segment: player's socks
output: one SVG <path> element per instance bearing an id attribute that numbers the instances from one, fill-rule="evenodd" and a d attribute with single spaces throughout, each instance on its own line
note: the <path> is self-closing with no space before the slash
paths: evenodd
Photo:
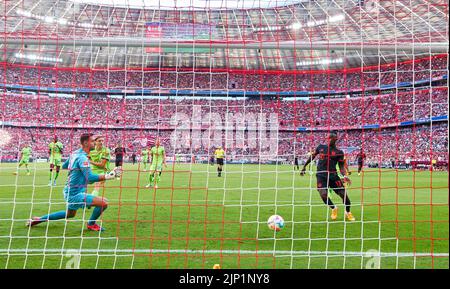
<path id="1" fill-rule="evenodd" d="M 41 222 L 42 221 L 53 220 L 57 220 L 66 218 L 66 211 L 59 211 L 54 213 L 53 213 L 40 217 Z"/>
<path id="2" fill-rule="evenodd" d="M 350 213 L 351 203 L 348 197 L 345 197 L 344 204 L 345 202 L 345 209 L 347 213 Z"/>
<path id="3" fill-rule="evenodd" d="M 161 178 L 159 174 L 157 174 L 155 178 L 155 182 L 154 187 L 157 188 L 158 188 L 158 183 L 159 183 Z"/>
<path id="4" fill-rule="evenodd" d="M 150 174 L 149 179 L 149 184 L 152 185 L 153 185 L 154 175 L 152 174 Z"/>
<path id="5" fill-rule="evenodd" d="M 101 207 L 95 207 L 88 222 L 88 225 L 94 225 L 96 221 L 101 215 L 104 210 L 106 210 Z"/>
<path id="6" fill-rule="evenodd" d="M 54 180 L 55 184 L 56 182 L 56 181 L 59 175 L 59 171 L 56 171 L 55 177 Z"/>
<path id="7" fill-rule="evenodd" d="M 160 176 L 158 175 L 157 174 L 155 178 L 154 176 L 154 187 L 157 188 L 158 188 L 158 184 L 160 180 Z"/>
<path id="8" fill-rule="evenodd" d="M 331 209 L 335 209 L 335 206 L 331 199 L 328 197 L 326 199 L 322 199 L 324 203 L 330 207 Z"/>

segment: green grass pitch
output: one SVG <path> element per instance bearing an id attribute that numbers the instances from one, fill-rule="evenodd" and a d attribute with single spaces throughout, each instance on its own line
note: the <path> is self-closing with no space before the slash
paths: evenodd
<path id="1" fill-rule="evenodd" d="M 151 268 L 212 268 L 215 263 L 224 268 L 366 268 L 380 264 L 380 268 L 448 268 L 449 211 L 448 172 L 373 170 L 367 169 L 363 176 L 351 175 L 353 183 L 349 190 L 355 222 L 345 222 L 341 199 L 333 193 L 331 198 L 339 207 L 339 218 L 336 222 L 329 219 L 330 210 L 323 204 L 315 188 L 315 175 L 300 176 L 288 165 L 225 165 L 223 177 L 217 178 L 216 167 L 205 164 L 178 164 L 165 170 L 158 190 L 145 188 L 148 172 L 137 172 L 138 165 L 126 164 L 123 179 L 110 181 L 106 185 L 104 193 L 110 204 L 102 219 L 102 224 L 107 230 L 101 234 L 85 230 L 85 220 L 89 218 L 91 210 L 79 210 L 75 219 L 44 223 L 30 229 L 24 226 L 27 218 L 65 209 L 62 190 L 67 173 L 62 173 L 56 187 L 48 187 L 48 164 L 33 164 L 32 175 L 26 176 L 24 169 L 19 176 L 12 175 L 15 164 L 1 164 L 0 169 L 0 268 Z M 285 228 L 277 234 L 267 228 L 266 222 L 269 216 L 276 213 L 285 218 Z"/>

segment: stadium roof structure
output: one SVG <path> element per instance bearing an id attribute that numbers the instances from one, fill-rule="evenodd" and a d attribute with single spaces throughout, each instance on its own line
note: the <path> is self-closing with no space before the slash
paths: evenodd
<path id="1" fill-rule="evenodd" d="M 76 3 L 109 6 L 120 8 L 149 9 L 168 10 L 176 9 L 179 10 L 217 10 L 224 9 L 222 10 L 235 9 L 261 9 L 272 8 L 300 3 L 301 2 L 308 2 L 309 0 L 246 0 L 248 1 L 240 0 L 70 0 Z"/>
<path id="2" fill-rule="evenodd" d="M 197 1 L 117 0 L 5 0 L 0 3 L 0 45 L 2 62 L 63 67 L 90 68 L 163 67 L 188 68 L 268 70 L 285 71 L 351 68 L 412 60 L 436 53 L 448 53 L 448 2 L 444 0 L 365 1 L 361 0 L 271 1 Z M 143 8 L 133 3 L 144 3 Z"/>

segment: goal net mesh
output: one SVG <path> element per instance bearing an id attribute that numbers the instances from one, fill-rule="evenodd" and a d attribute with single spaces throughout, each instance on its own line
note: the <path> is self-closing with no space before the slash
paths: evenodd
<path id="1" fill-rule="evenodd" d="M 192 1 L 172 7 L 164 1 L 152 1 L 144 8 L 118 1 L 20 0 L 0 2 L 0 268 L 212 268 L 217 264 L 222 268 L 448 268 L 448 1 L 400 1 L 247 1 L 216 7 Z M 110 204 L 97 221 L 106 231 L 92 232 L 85 227 L 94 208 L 79 208 L 76 217 L 50 221 L 31 227 L 24 226 L 29 219 L 68 209 L 63 193 L 69 171 L 55 167 L 49 148 L 56 138 L 62 145 L 62 163 L 80 146 L 79 139 L 84 132 L 102 136 L 109 151 L 107 171 L 122 165 L 123 176 L 100 185 L 98 195 L 107 199 Z M 329 207 L 323 202 L 317 188 L 323 186 L 316 177 L 318 156 L 299 174 L 320 143 L 326 145 L 331 131 L 338 132 L 337 147 L 343 151 L 352 183 L 344 185 L 355 221 L 347 220 L 342 199 L 330 188 L 327 194 L 339 210 L 334 221 Z M 151 151 L 158 141 L 165 150 L 166 162 L 159 167 Z M 279 232 L 269 228 L 267 221 L 272 214 L 284 218 L 284 226 Z M 225 153 L 222 172 L 219 167 L 216 150 L 222 148 Z M 126 149 L 122 164 L 118 163 L 117 147 Z M 95 185 L 90 183 L 85 192 L 91 194 Z"/>

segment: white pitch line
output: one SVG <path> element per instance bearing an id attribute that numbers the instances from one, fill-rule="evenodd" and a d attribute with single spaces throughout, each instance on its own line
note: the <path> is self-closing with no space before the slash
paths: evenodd
<path id="1" fill-rule="evenodd" d="M 449 253 L 401 252 L 381 252 L 377 254 L 372 252 L 368 256 L 366 252 L 344 251 L 292 251 L 284 250 L 286 251 L 279 250 L 275 251 L 271 250 L 257 250 L 259 251 L 251 250 L 197 250 L 175 249 L 171 250 L 163 249 L 102 249 L 84 249 L 75 248 L 71 249 L 0 249 L 0 253 L 67 253 L 69 252 L 73 254 L 75 252 L 79 254 L 98 253 L 109 253 L 152 254 L 162 254 L 160 253 L 169 254 L 171 253 L 176 254 L 229 254 L 252 255 L 270 254 L 275 255 L 318 255 L 351 256 L 372 257 L 378 256 L 383 257 L 424 257 L 428 256 L 443 257 L 448 257 Z"/>
<path id="2" fill-rule="evenodd" d="M 0 204 L 50 204 L 55 205 L 62 204 L 66 203 L 64 199 L 51 199 L 41 199 L 33 198 L 35 199 L 27 198 L 0 198 Z M 292 201 L 284 200 L 269 200 L 271 201 L 260 200 L 259 203 L 275 205 L 280 204 L 293 205 L 296 207 L 319 206 L 323 206 L 323 201 L 314 201 L 310 203 L 306 203 L 306 201 L 302 200 L 296 200 Z M 155 204 L 162 203 L 189 203 L 212 204 L 223 204 L 224 202 L 223 200 L 199 200 L 193 199 L 187 200 L 178 200 L 176 199 L 172 200 L 160 199 L 162 200 L 157 199 Z M 225 200 L 225 201 L 225 206 L 229 206 L 244 205 L 242 206 L 258 205 L 257 201 L 243 200 L 242 202 L 239 200 Z M 137 199 L 115 199 L 107 198 L 110 202 L 114 203 L 123 202 L 131 202 L 135 203 Z M 430 203 L 407 203 L 399 202 L 395 205 L 430 205 Z M 139 202 L 153 202 L 153 199 L 138 199 Z M 432 205 L 448 205 L 448 203 L 432 203 Z M 354 205 L 363 205 L 359 202 L 353 202 Z M 266 204 L 261 206 L 267 206 Z M 369 204 L 372 205 L 373 203 Z"/>
<path id="3" fill-rule="evenodd" d="M 61 204 L 66 203 L 64 199 L 53 200 L 47 199 L 16 198 L 0 198 L 0 204 L 23 203 L 44 203 Z M 162 199 L 162 200 L 157 199 L 156 202 L 175 203 L 189 203 L 187 202 L 194 203 L 216 203 L 220 204 L 224 202 L 223 200 L 197 200 L 193 199 L 189 200 L 166 200 Z M 258 203 L 266 203 L 270 204 L 279 203 L 293 204 L 293 201 L 282 200 L 272 201 L 264 201 L 262 200 Z M 106 198 L 111 202 L 136 202 L 136 199 L 116 199 Z M 241 204 L 241 200 L 225 200 L 225 204 Z M 255 201 L 242 201 L 242 203 L 257 204 Z M 137 201 L 144 202 L 149 201 L 153 202 L 153 199 L 147 199 Z M 312 204 L 322 204 L 324 202 L 318 201 Z"/>

